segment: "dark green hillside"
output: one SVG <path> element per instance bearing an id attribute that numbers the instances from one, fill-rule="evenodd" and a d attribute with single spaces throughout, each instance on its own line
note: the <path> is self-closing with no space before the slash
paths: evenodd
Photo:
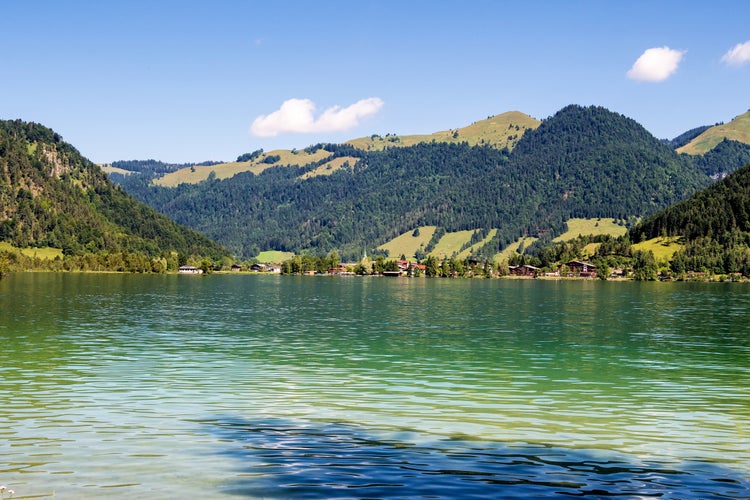
<path id="1" fill-rule="evenodd" d="M 723 177 L 750 162 L 750 145 L 728 139 L 724 139 L 711 150 L 703 155 L 690 157 L 706 174 L 716 179 Z"/>
<path id="2" fill-rule="evenodd" d="M 594 217 L 598 216 L 621 217 L 646 215 L 681 200 L 708 184 L 708 179 L 688 158 L 680 157 L 633 120 L 599 107 L 568 106 L 523 138 L 514 150 L 512 160 L 520 172 L 534 173 L 550 196 L 542 206 L 551 214 L 562 211 L 577 217 Z"/>
<path id="3" fill-rule="evenodd" d="M 82 157 L 78 151 L 50 129 L 40 125 L 17 121 L 0 121 L 0 240 L 18 247 L 50 247 L 62 249 L 66 255 L 109 252 L 137 253 L 150 257 L 156 257 L 172 251 L 186 255 L 205 256 L 216 258 L 227 255 L 226 251 L 200 234 L 179 225 L 145 205 L 138 202 L 109 180 L 99 167 Z"/>
<path id="4" fill-rule="evenodd" d="M 683 251 L 676 253 L 671 264 L 674 272 L 679 273 L 689 270 L 719 273 L 741 273 L 746 276 L 750 276 L 750 163 L 722 180 L 686 200 L 656 214 L 630 230 L 630 238 L 636 242 L 660 236 L 681 236 L 686 246 Z"/>
<path id="5" fill-rule="evenodd" d="M 716 167 L 729 170 L 748 150 L 729 148 L 720 151 L 704 165 L 675 152 L 633 120 L 599 107 L 568 106 L 523 135 L 512 152 L 490 147 L 435 142 L 367 152 L 348 145 L 322 145 L 334 155 L 323 161 L 347 157 L 347 166 L 325 175 L 303 176 L 321 166 L 316 163 L 304 166 L 274 166 L 257 175 L 245 172 L 223 180 L 212 179 L 196 184 L 168 188 L 153 186 L 148 175 L 116 176 L 127 190 L 169 216 L 212 237 L 240 255 L 253 257 L 259 250 L 311 251 L 319 253 L 337 249 L 344 258 L 354 258 L 401 233 L 420 226 L 435 225 L 446 231 L 473 229 L 497 229 L 495 239 L 480 252 L 488 257 L 523 235 L 542 237 L 543 242 L 565 230 L 565 222 L 572 217 L 612 217 L 623 220 L 646 216 L 681 200 L 712 182 L 705 172 Z"/>
<path id="6" fill-rule="evenodd" d="M 452 228 L 467 228 L 474 217 L 489 216 L 488 223 L 496 222 L 498 210 L 495 199 L 483 197 L 487 206 L 469 216 L 464 193 L 472 186 L 482 190 L 481 179 L 497 169 L 507 160 L 507 153 L 488 147 L 471 147 L 466 144 L 435 143 L 368 153 L 343 145 L 326 145 L 336 156 L 360 158 L 355 164 L 326 176 L 317 176 L 302 180 L 301 175 L 315 168 L 315 164 L 304 168 L 286 166 L 270 168 L 258 175 L 246 172 L 225 180 L 211 180 L 195 185 L 183 184 L 173 189 L 148 186 L 145 179 L 125 179 L 127 188 L 139 197 L 183 223 L 191 223 L 240 254 L 251 255 L 261 249 L 326 251 L 337 249 L 348 256 L 356 256 L 389 237 L 419 225 L 434 224 Z M 515 202 L 521 204 L 521 199 L 511 198 Z"/>
<path id="7" fill-rule="evenodd" d="M 638 241 L 664 235 L 669 236 L 682 236 L 689 240 L 705 237 L 716 238 L 735 231 L 750 233 L 750 165 L 747 165 L 724 179 L 687 199 L 652 216 L 631 230 L 631 238 Z"/>

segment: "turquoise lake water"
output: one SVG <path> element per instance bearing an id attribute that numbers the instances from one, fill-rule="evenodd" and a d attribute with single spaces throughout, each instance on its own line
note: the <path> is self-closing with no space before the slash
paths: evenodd
<path id="1" fill-rule="evenodd" d="M 750 284 L 635 283 L 381 278 L 323 278 L 238 275 L 162 276 L 24 273 L 0 281 L 0 481 L 21 496 L 50 495 L 60 498 L 523 498 L 531 497 L 750 498 Z"/>

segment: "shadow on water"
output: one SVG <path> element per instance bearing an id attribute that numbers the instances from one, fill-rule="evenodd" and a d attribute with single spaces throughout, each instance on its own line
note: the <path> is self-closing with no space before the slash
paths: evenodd
<path id="1" fill-rule="evenodd" d="M 262 498 L 434 498 L 625 497 L 675 499 L 750 498 L 750 481 L 740 473 L 720 464 L 704 462 L 660 463 L 613 452 L 568 449 L 523 443 L 505 444 L 458 438 L 421 442 L 418 434 L 409 432 L 393 433 L 368 430 L 346 423 L 299 422 L 277 419 L 250 421 L 228 417 L 198 422 L 227 446 L 223 453 L 239 462 L 237 476 L 226 482 L 222 492 L 229 495 Z"/>

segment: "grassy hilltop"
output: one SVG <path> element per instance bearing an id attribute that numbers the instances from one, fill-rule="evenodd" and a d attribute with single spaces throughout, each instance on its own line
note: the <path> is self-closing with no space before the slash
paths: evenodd
<path id="1" fill-rule="evenodd" d="M 375 135 L 351 140 L 346 143 L 363 150 L 372 151 L 378 151 L 391 147 L 407 147 L 422 143 L 436 142 L 455 143 L 466 142 L 470 145 L 487 145 L 500 149 L 505 148 L 512 149 L 527 130 L 534 130 L 540 125 L 540 121 L 518 111 L 510 111 L 481 120 L 465 127 L 422 135 L 400 135 L 388 134 L 384 137 L 379 135 Z"/>
<path id="2" fill-rule="evenodd" d="M 692 140 L 684 146 L 677 149 L 678 153 L 685 153 L 693 155 L 702 155 L 708 152 L 714 148 L 725 139 L 732 140 L 746 144 L 750 144 L 750 110 L 745 113 L 734 118 L 731 122 L 710 127 Z"/>

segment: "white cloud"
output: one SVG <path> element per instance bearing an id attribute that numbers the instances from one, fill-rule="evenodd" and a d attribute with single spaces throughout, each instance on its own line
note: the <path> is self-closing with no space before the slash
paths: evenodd
<path id="1" fill-rule="evenodd" d="M 722 58 L 721 60 L 729 65 L 740 66 L 750 61 L 750 40 L 742 44 L 738 44 L 727 52 Z"/>
<path id="2" fill-rule="evenodd" d="M 289 133 L 315 133 L 344 131 L 356 127 L 362 119 L 378 112 L 385 103 L 379 98 L 374 97 L 361 100 L 345 108 L 334 106 L 327 109 L 316 119 L 314 115 L 317 106 L 309 99 L 289 99 L 283 102 L 279 109 L 267 115 L 260 115 L 254 121 L 250 129 L 251 134 L 262 137 L 274 137 L 280 134 Z"/>
<path id="3" fill-rule="evenodd" d="M 634 80 L 648 82 L 660 82 L 665 80 L 673 74 L 677 69 L 686 51 L 675 50 L 665 46 L 664 47 L 650 48 L 645 51 L 636 61 L 632 67 L 627 73 L 627 77 Z"/>

